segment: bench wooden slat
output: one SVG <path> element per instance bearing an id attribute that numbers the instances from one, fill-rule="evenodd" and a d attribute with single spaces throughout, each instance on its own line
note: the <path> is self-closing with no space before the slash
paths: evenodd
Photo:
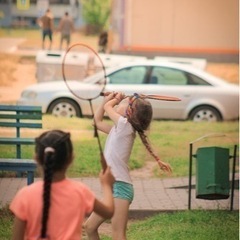
<path id="1" fill-rule="evenodd" d="M 19 122 L 0 122 L 0 126 L 3 127 L 9 127 L 24 128 L 42 128 L 42 123 L 35 123 L 23 122 L 25 123 Z"/>
<path id="2" fill-rule="evenodd" d="M 22 111 L 29 112 L 40 111 L 41 113 L 41 106 L 27 106 L 11 105 L 0 105 L 0 110 L 3 111 L 19 111 L 24 112 Z"/>
<path id="3" fill-rule="evenodd" d="M 21 145 L 19 144 L 23 145 L 27 145 L 31 144 L 29 145 L 35 144 L 35 139 L 31 138 L 0 138 L 0 144 L 11 145 L 19 145 L 17 144 Z"/>
<path id="4" fill-rule="evenodd" d="M 23 114 L 24 113 L 10 114 L 0 114 L 0 119 L 25 119 L 40 120 L 42 119 L 42 113 L 38 112 L 35 113 L 35 112 L 32 114 L 28 114 L 30 113 L 26 114 L 25 113 Z"/>
<path id="5" fill-rule="evenodd" d="M 5 158 L 0 158 L 0 164 L 1 168 L 0 169 L 3 170 L 2 168 L 4 167 L 8 168 L 9 167 L 19 166 L 19 167 L 23 166 L 27 169 L 31 169 L 35 170 L 37 166 L 37 165 L 36 161 L 35 161 L 31 159 L 9 159 L 11 158 L 3 159 Z"/>

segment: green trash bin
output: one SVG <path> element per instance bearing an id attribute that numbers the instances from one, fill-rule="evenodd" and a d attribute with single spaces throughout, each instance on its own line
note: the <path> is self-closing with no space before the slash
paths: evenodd
<path id="1" fill-rule="evenodd" d="M 226 199 L 229 197 L 230 186 L 229 177 L 229 149 L 218 147 L 205 147 L 203 148 L 199 148 L 196 153 L 196 198 L 209 200 Z"/>

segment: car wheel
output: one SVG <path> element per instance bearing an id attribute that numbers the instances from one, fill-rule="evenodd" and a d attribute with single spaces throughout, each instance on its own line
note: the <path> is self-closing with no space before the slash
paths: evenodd
<path id="1" fill-rule="evenodd" d="M 200 106 L 196 108 L 190 113 L 189 119 L 190 119 L 196 122 L 200 122 L 205 121 L 212 122 L 221 121 L 222 119 L 221 115 L 220 115 L 219 111 L 214 108 L 210 106 Z"/>
<path id="2" fill-rule="evenodd" d="M 49 107 L 47 112 L 55 116 L 60 117 L 69 117 L 67 118 L 76 117 L 82 117 L 81 111 L 78 105 L 73 100 L 67 99 L 59 99 L 55 101 L 51 103 L 51 104 Z"/>

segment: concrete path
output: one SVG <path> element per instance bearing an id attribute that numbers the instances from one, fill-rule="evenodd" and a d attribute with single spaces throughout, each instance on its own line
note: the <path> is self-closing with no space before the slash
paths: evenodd
<path id="1" fill-rule="evenodd" d="M 132 218 L 150 215 L 154 213 L 165 211 L 169 211 L 188 210 L 188 177 L 184 177 L 182 178 L 175 178 L 159 179 L 153 178 L 149 179 L 135 178 L 133 181 L 135 196 L 130 208 L 130 216 Z M 13 198 L 19 189 L 26 185 L 26 178 L 0 178 L 0 207 L 3 207 L 10 203 Z M 230 210 L 231 197 L 225 200 L 207 200 L 197 199 L 195 196 L 195 177 L 192 180 L 191 209 L 219 209 Z M 101 195 L 100 184 L 98 178 L 77 178 L 74 180 L 83 182 L 93 190 L 99 198 Z M 239 193 L 238 184 L 236 184 L 234 195 L 233 210 L 239 210 Z M 39 180 L 37 177 L 35 181 Z"/>

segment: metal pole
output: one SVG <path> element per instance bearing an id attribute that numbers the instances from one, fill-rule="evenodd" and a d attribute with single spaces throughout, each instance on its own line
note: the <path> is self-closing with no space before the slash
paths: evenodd
<path id="1" fill-rule="evenodd" d="M 235 184 L 235 173 L 236 159 L 237 149 L 237 145 L 234 145 L 234 152 L 233 159 L 232 174 L 232 182 L 231 186 L 232 184 L 231 189 L 231 200 L 230 209 L 232 212 L 233 208 L 234 192 Z"/>
<path id="2" fill-rule="evenodd" d="M 192 175 L 192 143 L 190 143 L 190 147 L 189 158 L 189 181 L 188 192 L 189 190 L 188 197 L 188 210 L 192 209 L 191 208 L 191 191 Z"/>

